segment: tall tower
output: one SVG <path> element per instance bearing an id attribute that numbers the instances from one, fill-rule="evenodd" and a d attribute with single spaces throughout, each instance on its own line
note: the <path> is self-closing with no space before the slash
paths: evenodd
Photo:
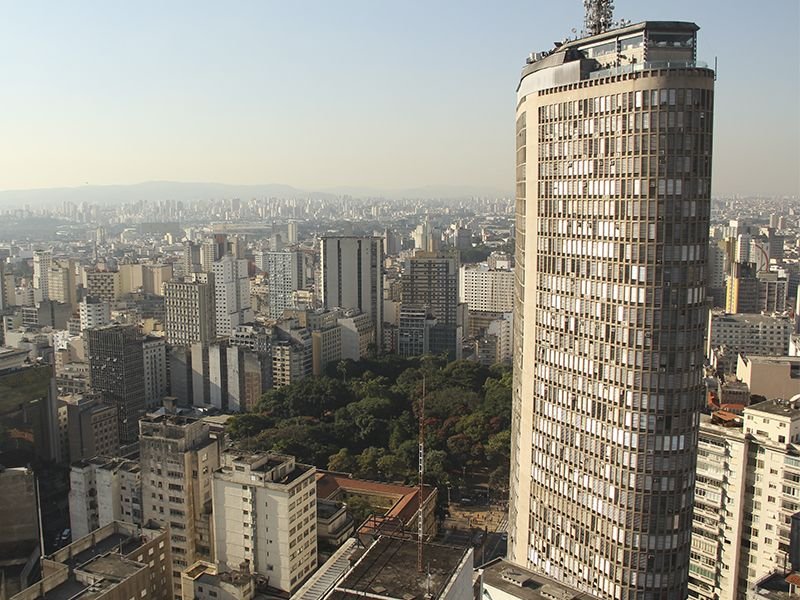
<path id="1" fill-rule="evenodd" d="M 602 599 L 686 599 L 698 423 L 702 399 L 701 374 L 705 320 L 706 254 L 708 250 L 714 72 L 695 61 L 696 24 L 676 22 L 645 22 L 611 30 L 603 26 L 591 36 L 561 44 L 551 52 L 533 54 L 521 73 L 516 118 L 516 288 L 509 559 Z"/>
<path id="2" fill-rule="evenodd" d="M 144 365 L 142 336 L 137 327 L 133 325 L 115 325 L 86 329 L 89 363 L 92 387 L 101 394 L 106 401 L 117 408 L 120 444 L 129 444 L 137 441 L 139 429 L 138 420 L 146 411 L 145 396 Z"/>
<path id="3" fill-rule="evenodd" d="M 326 308 L 358 309 L 372 318 L 376 335 L 376 343 L 380 348 L 382 340 L 383 310 L 383 239 L 378 237 L 322 237 L 320 241 L 320 263 L 322 304 Z"/>

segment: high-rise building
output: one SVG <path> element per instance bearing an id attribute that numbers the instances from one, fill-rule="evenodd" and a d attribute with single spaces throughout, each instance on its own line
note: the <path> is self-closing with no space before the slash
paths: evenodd
<path id="1" fill-rule="evenodd" d="M 269 292 L 269 317 L 275 319 L 281 318 L 285 309 L 292 307 L 292 292 L 302 288 L 304 284 L 303 264 L 302 253 L 295 251 L 269 251 L 267 255 L 267 265 Z"/>
<path id="2" fill-rule="evenodd" d="M 748 597 L 757 583 L 776 572 L 784 579 L 788 571 L 800 569 L 800 457 L 800 397 L 793 402 L 770 400 L 745 408 L 742 416 L 721 412 L 701 417 L 697 466 L 697 483 L 693 521 L 692 551 L 689 575 L 689 598 L 707 600 L 737 600 Z M 797 597 L 787 593 L 778 597 Z"/>
<path id="3" fill-rule="evenodd" d="M 52 251 L 48 250 L 34 251 L 33 260 L 33 286 L 36 291 L 37 296 L 36 300 L 42 300 L 49 299 L 49 272 L 51 268 L 52 260 Z"/>
<path id="4" fill-rule="evenodd" d="M 174 346 L 186 346 L 197 342 L 207 343 L 216 337 L 215 324 L 216 317 L 214 279 L 213 275 L 196 274 L 184 281 L 178 281 L 166 282 L 163 287 L 164 299 L 165 331 L 167 343 Z"/>
<path id="5" fill-rule="evenodd" d="M 144 522 L 153 521 L 168 524 L 174 556 L 173 561 L 173 579 L 175 599 L 181 599 L 181 571 L 198 560 L 211 558 L 211 484 L 213 472 L 219 467 L 219 441 L 212 437 L 207 422 L 190 417 L 164 414 L 147 416 L 140 421 L 140 442 L 142 485 L 142 513 Z"/>
<path id="6" fill-rule="evenodd" d="M 164 337 L 147 336 L 143 341 L 144 378 L 145 392 L 145 402 L 148 409 L 160 407 L 163 397 L 167 395 L 168 385 L 167 349 Z"/>
<path id="7" fill-rule="evenodd" d="M 213 474 L 213 509 L 215 553 L 218 562 L 233 571 L 246 563 L 252 572 L 268 579 L 269 586 L 287 593 L 295 592 L 317 566 L 317 503 L 315 467 L 295 462 L 294 457 L 266 453 L 244 454 L 232 450 L 222 453 L 221 467 Z"/>
<path id="8" fill-rule="evenodd" d="M 513 310 L 514 287 L 514 270 L 502 269 L 491 269 L 484 265 L 465 265 L 461 267 L 459 279 L 459 302 L 466 303 L 470 312 L 478 311 L 482 312 L 505 313 Z"/>
<path id="9" fill-rule="evenodd" d="M 139 429 L 138 420 L 146 411 L 145 394 L 143 346 L 142 336 L 137 327 L 133 325 L 114 325 L 88 329 L 85 333 L 88 347 L 87 351 L 92 389 L 100 393 L 106 402 L 116 407 L 119 431 L 119 440 L 121 444 L 128 444 L 136 441 Z"/>
<path id="10" fill-rule="evenodd" d="M 107 326 L 111 322 L 110 309 L 110 304 L 106 301 L 94 298 L 90 296 L 86 296 L 79 304 L 79 310 L 80 330 L 83 331 L 90 328 Z"/>
<path id="11" fill-rule="evenodd" d="M 117 271 L 107 271 L 84 269 L 84 286 L 88 295 L 111 304 L 115 303 L 122 295 L 122 285 L 120 273 Z"/>
<path id="12" fill-rule="evenodd" d="M 436 321 L 430 329 L 428 351 L 435 354 L 445 353 L 453 360 L 461 358 L 461 347 L 463 324 L 463 316 L 458 303 L 459 259 L 452 254 L 418 252 L 406 262 L 402 280 L 402 311 L 414 309 L 427 311 Z"/>
<path id="13" fill-rule="evenodd" d="M 706 256 L 708 248 L 714 72 L 696 61 L 696 24 L 679 22 L 644 22 L 610 30 L 594 23 L 594 34 L 558 45 L 552 52 L 532 54 L 521 74 L 516 112 L 516 287 L 509 560 L 597 597 L 621 600 L 681 599 L 686 598 L 699 411 L 704 403 L 701 382 L 706 316 Z"/>
<path id="14" fill-rule="evenodd" d="M 234 328 L 242 324 L 252 322 L 254 317 L 251 307 L 250 292 L 250 282 L 248 274 L 248 262 L 244 259 L 237 259 L 232 256 L 225 256 L 219 260 L 214 262 L 212 266 L 214 277 L 215 299 L 215 310 L 216 314 L 215 329 L 218 336 L 230 336 Z"/>
<path id="15" fill-rule="evenodd" d="M 320 281 L 322 303 L 324 308 L 356 309 L 370 316 L 374 323 L 377 344 L 381 345 L 383 317 L 383 240 L 378 237 L 323 237 L 320 241 Z"/>

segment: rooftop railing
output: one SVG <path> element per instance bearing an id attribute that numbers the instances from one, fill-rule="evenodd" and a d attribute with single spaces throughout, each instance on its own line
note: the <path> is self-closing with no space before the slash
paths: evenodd
<path id="1" fill-rule="evenodd" d="M 617 76 L 623 74 L 634 73 L 648 70 L 667 69 L 708 68 L 708 63 L 701 61 L 647 61 L 640 63 L 635 63 L 594 71 L 589 74 L 589 79 Z"/>

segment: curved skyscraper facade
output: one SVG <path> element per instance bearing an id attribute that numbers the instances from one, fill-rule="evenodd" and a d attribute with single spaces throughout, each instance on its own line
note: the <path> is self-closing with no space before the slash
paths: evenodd
<path id="1" fill-rule="evenodd" d="M 701 374 L 706 313 L 706 260 L 709 226 L 714 73 L 696 60 L 696 24 L 678 22 L 642 22 L 558 45 L 552 52 L 531 55 L 519 83 L 516 126 L 517 262 L 509 560 L 600 598 L 651 600 L 686 598 L 699 415 L 703 400 Z"/>

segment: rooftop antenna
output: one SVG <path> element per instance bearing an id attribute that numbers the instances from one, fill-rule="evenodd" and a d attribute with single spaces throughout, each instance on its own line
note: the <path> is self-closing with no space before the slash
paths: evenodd
<path id="1" fill-rule="evenodd" d="M 417 569 L 420 574 L 424 571 L 423 560 L 423 538 L 424 528 L 423 505 L 424 456 L 424 421 L 426 386 L 426 376 L 423 374 L 422 397 L 420 402 L 419 415 L 419 455 L 418 478 L 418 529 L 417 552 L 418 556 Z"/>
<path id="2" fill-rule="evenodd" d="M 613 0 L 584 0 L 585 15 L 584 28 L 587 35 L 591 36 L 600 34 L 612 28 L 613 22 L 613 13 L 614 5 Z"/>

